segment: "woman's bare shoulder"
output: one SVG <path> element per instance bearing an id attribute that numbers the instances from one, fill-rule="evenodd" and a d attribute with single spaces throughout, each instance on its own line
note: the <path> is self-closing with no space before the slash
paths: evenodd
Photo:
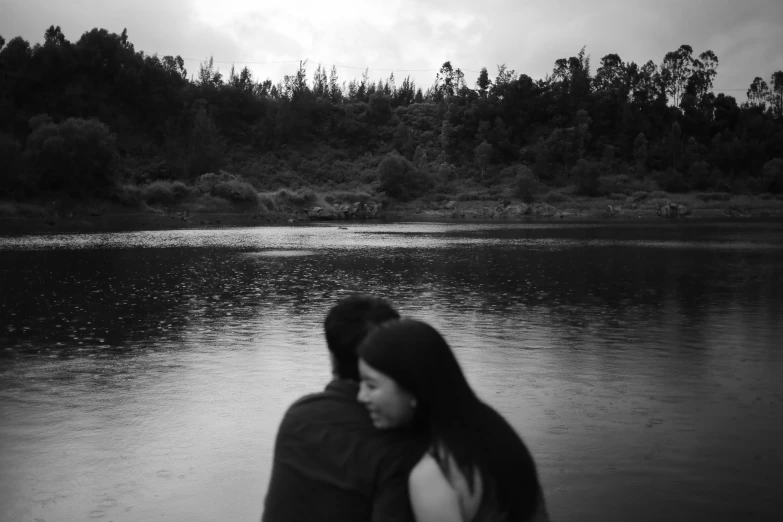
<path id="1" fill-rule="evenodd" d="M 412 469 L 409 476 L 409 482 L 411 486 L 416 485 L 420 486 L 425 485 L 434 480 L 448 483 L 438 463 L 429 453 L 425 453 L 415 466 Z"/>
<path id="2" fill-rule="evenodd" d="M 412 470 L 409 476 L 409 493 L 415 517 L 418 522 L 431 522 L 451 520 L 463 520 L 460 508 L 459 496 L 444 475 L 438 464 L 431 455 L 425 454 Z"/>

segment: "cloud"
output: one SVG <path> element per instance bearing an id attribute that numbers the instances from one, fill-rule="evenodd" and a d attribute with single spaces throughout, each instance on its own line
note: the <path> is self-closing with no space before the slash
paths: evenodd
<path id="1" fill-rule="evenodd" d="M 719 2 L 712 0 L 622 0 L 482 0 L 388 0 L 376 2 L 354 0 L 263 2 L 252 0 L 138 0 L 129 3 L 110 0 L 0 0 L 0 33 L 8 39 L 18 34 L 33 42 L 40 42 L 48 25 L 60 25 L 68 38 L 74 42 L 82 33 L 98 26 L 119 33 L 125 26 L 135 47 L 148 53 L 180 54 L 193 72 L 200 61 L 212 55 L 224 71 L 233 60 L 241 67 L 246 61 L 256 77 L 279 80 L 296 69 L 298 60 L 309 58 L 311 63 L 337 64 L 341 80 L 360 76 L 366 66 L 374 80 L 389 73 L 380 69 L 395 69 L 397 79 L 409 74 L 423 87 L 431 84 L 440 65 L 448 60 L 465 71 L 469 85 L 473 83 L 480 67 L 487 67 L 492 77 L 499 63 L 538 79 L 548 74 L 557 58 L 573 56 L 586 44 L 595 70 L 602 56 L 616 52 L 626 61 L 661 63 L 664 54 L 687 42 L 697 54 L 711 48 L 721 60 L 715 87 L 742 90 L 730 92 L 744 99 L 744 90 L 756 75 L 767 78 L 783 66 L 779 50 L 783 45 L 783 3 L 779 0 L 747 0 L 743 2 Z M 427 69 L 407 72 L 403 69 Z"/>

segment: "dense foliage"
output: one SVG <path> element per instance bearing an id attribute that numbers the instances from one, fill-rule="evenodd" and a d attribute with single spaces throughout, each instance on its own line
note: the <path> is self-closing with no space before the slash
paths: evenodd
<path id="1" fill-rule="evenodd" d="M 190 79 L 180 56 L 150 56 L 134 49 L 125 31 L 119 35 L 95 28 L 71 44 L 57 27 L 48 28 L 42 44 L 32 45 L 20 37 L 0 41 L 0 195 L 21 198 L 59 189 L 77 195 L 101 192 L 119 177 L 139 183 L 165 179 L 193 180 L 206 173 L 227 169 L 260 187 L 372 184 L 392 197 L 409 200 L 425 191 L 446 191 L 451 183 L 467 180 L 488 187 L 505 183 L 519 196 L 530 201 L 540 185 L 574 185 L 578 193 L 592 196 L 601 192 L 600 175 L 615 172 L 652 180 L 665 191 L 720 190 L 738 192 L 783 191 L 783 72 L 774 72 L 768 84 L 758 76 L 748 88 L 748 101 L 740 106 L 733 97 L 711 92 L 720 62 L 710 50 L 697 55 L 687 44 L 665 55 L 661 63 L 626 63 L 615 53 L 603 57 L 594 72 L 584 48 L 574 57 L 557 59 L 551 74 L 538 81 L 500 65 L 494 80 L 484 68 L 472 87 L 460 69 L 445 61 L 431 86 L 421 89 L 410 78 L 373 81 L 367 75 L 342 83 L 335 72 L 318 65 L 311 80 L 304 64 L 277 83 L 255 80 L 248 68 L 223 76 L 209 58 Z M 247 199 L 234 187 L 235 198 Z"/>

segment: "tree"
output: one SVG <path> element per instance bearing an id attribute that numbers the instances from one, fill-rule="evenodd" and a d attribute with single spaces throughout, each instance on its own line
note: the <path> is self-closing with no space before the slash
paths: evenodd
<path id="1" fill-rule="evenodd" d="M 693 72 L 691 77 L 691 81 L 695 87 L 695 93 L 698 99 L 699 103 L 703 103 L 704 100 L 713 87 L 713 81 L 717 74 L 717 68 L 719 64 L 718 58 L 713 51 L 707 50 L 699 55 L 698 59 L 693 61 Z"/>
<path id="2" fill-rule="evenodd" d="M 647 154 L 647 141 L 645 135 L 641 131 L 634 141 L 633 148 L 633 155 L 635 163 L 637 167 L 640 171 L 644 170 L 646 164 Z"/>
<path id="3" fill-rule="evenodd" d="M 476 84 L 480 93 L 481 97 L 486 98 L 488 90 L 492 83 L 488 76 L 488 72 L 486 67 L 482 67 L 478 78 Z"/>
<path id="4" fill-rule="evenodd" d="M 69 43 L 65 38 L 61 30 L 60 26 L 51 26 L 45 31 L 44 38 L 45 44 L 58 45 L 64 45 Z"/>
<path id="5" fill-rule="evenodd" d="M 671 97 L 672 102 L 675 107 L 679 107 L 683 93 L 690 78 L 693 70 L 693 50 L 691 46 L 687 45 L 682 45 L 676 50 L 666 54 L 661 68 L 665 84 L 666 91 Z"/>
<path id="6" fill-rule="evenodd" d="M 390 152 L 392 153 L 387 154 L 378 166 L 378 172 L 380 184 L 380 188 L 390 197 L 401 201 L 405 201 L 417 196 L 417 194 L 426 188 L 426 181 L 407 159 L 401 156 L 395 151 Z"/>
<path id="7" fill-rule="evenodd" d="M 219 131 L 212 119 L 202 107 L 195 112 L 190 139 L 190 150 L 188 170 L 191 176 L 197 176 L 206 173 L 218 171 L 222 164 L 225 144 Z"/>
<path id="8" fill-rule="evenodd" d="M 25 149 L 25 155 L 39 181 L 39 187 L 44 190 L 64 190 L 76 196 L 100 192 L 112 184 L 117 160 L 116 138 L 105 124 L 93 119 L 69 118 L 60 124 L 46 123 L 40 125 L 29 135 Z"/>
<path id="9" fill-rule="evenodd" d="M 591 138 L 591 135 L 589 129 L 592 120 L 586 110 L 577 110 L 575 131 L 577 142 L 577 153 L 580 158 L 584 155 L 587 144 Z"/>
<path id="10" fill-rule="evenodd" d="M 20 156 L 21 148 L 20 144 L 10 135 L 6 133 L 0 132 L 0 194 L 10 195 L 17 169 L 16 165 Z"/>
<path id="11" fill-rule="evenodd" d="M 625 64 L 617 54 L 610 54 L 603 57 L 600 65 L 593 80 L 593 87 L 598 92 L 605 92 L 610 93 L 621 99 L 627 98 L 628 92 L 627 69 Z"/>
<path id="12" fill-rule="evenodd" d="M 436 76 L 435 85 L 435 90 L 438 96 L 445 99 L 450 99 L 458 93 L 461 89 L 465 87 L 464 75 L 459 68 L 454 70 L 449 60 L 444 63 Z"/>
<path id="13" fill-rule="evenodd" d="M 644 65 L 635 69 L 630 79 L 631 83 L 631 93 L 635 104 L 642 105 L 646 105 L 660 97 L 661 90 L 661 77 L 658 68 L 654 62 L 651 60 Z"/>
<path id="14" fill-rule="evenodd" d="M 333 65 L 330 73 L 329 80 L 329 96 L 333 103 L 336 103 L 340 101 L 342 97 L 342 92 L 340 88 L 336 67 Z"/>
<path id="15" fill-rule="evenodd" d="M 319 63 L 314 73 L 313 80 L 313 88 L 312 90 L 314 95 L 319 98 L 330 98 L 331 96 L 329 85 L 329 79 L 327 78 L 326 69 Z"/>
<path id="16" fill-rule="evenodd" d="M 676 169 L 677 163 L 677 157 L 682 147 L 682 132 L 679 123 L 675 122 L 672 126 L 669 135 L 667 139 L 672 157 L 672 162 L 671 166 Z"/>
<path id="17" fill-rule="evenodd" d="M 187 71 L 184 67 L 184 61 L 178 54 L 176 57 L 168 55 L 165 55 L 162 60 L 161 63 L 164 70 L 179 77 L 183 79 L 183 80 L 187 78 Z M 248 68 L 244 67 L 243 72 Z"/>
<path id="18" fill-rule="evenodd" d="M 505 64 L 502 64 L 497 66 L 498 70 L 497 75 L 494 82 L 491 86 L 489 93 L 491 97 L 500 100 L 504 98 L 509 87 L 514 80 L 516 75 L 514 70 L 508 69 Z"/>
<path id="19" fill-rule="evenodd" d="M 783 159 L 779 158 L 775 158 L 765 163 L 762 172 L 764 181 L 766 185 L 766 190 L 773 193 L 783 193 Z"/>
<path id="20" fill-rule="evenodd" d="M 775 116 L 779 117 L 783 117 L 783 71 L 778 71 L 773 73 L 771 79 L 768 97 L 769 106 Z"/>
<path id="21" fill-rule="evenodd" d="M 532 171 L 529 167 L 523 165 L 517 168 L 517 174 L 514 181 L 514 188 L 517 196 L 521 198 L 526 204 L 534 203 L 536 191 L 538 190 L 538 184 Z"/>
<path id="22" fill-rule="evenodd" d="M 396 106 L 402 105 L 405 106 L 410 105 L 414 100 L 416 93 L 415 83 L 408 76 L 403 81 L 400 86 L 392 96 L 395 101 Z"/>
<path id="23" fill-rule="evenodd" d="M 747 92 L 748 102 L 750 106 L 764 108 L 769 96 L 769 89 L 767 83 L 760 77 L 756 77 L 750 85 Z"/>
<path id="24" fill-rule="evenodd" d="M 306 70 L 307 60 L 299 61 L 299 67 L 297 71 L 294 75 L 285 75 L 283 81 L 283 96 L 294 103 L 300 102 L 311 92 L 307 85 L 307 81 Z"/>
<path id="25" fill-rule="evenodd" d="M 598 195 L 600 184 L 600 172 L 598 166 L 583 159 L 579 159 L 572 170 L 572 174 L 576 184 L 576 191 L 578 195 L 593 196 Z"/>
<path id="26" fill-rule="evenodd" d="M 206 60 L 200 64 L 197 85 L 204 87 L 217 87 L 223 84 L 222 75 L 219 71 L 219 69 L 216 70 L 214 66 L 214 61 L 211 55 L 208 60 Z"/>
<path id="27" fill-rule="evenodd" d="M 476 164 L 478 165 L 481 171 L 481 179 L 484 180 L 485 171 L 490 161 L 492 154 L 492 146 L 485 140 L 477 146 L 474 150 L 474 156 Z"/>

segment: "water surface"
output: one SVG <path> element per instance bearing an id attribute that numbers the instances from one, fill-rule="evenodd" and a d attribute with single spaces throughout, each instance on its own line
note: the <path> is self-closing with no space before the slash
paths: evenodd
<path id="1" fill-rule="evenodd" d="M 781 307 L 783 227 L 777 224 L 694 223 L 641 225 L 412 224 L 282 227 L 14 237 L 0 239 L 0 520 L 258 520 L 269 475 L 273 438 L 284 409 L 300 395 L 320 389 L 329 379 L 328 359 L 320 326 L 327 311 L 338 298 L 356 290 L 384 295 L 405 314 L 430 321 L 447 337 L 479 395 L 509 418 L 536 457 L 553 520 L 777 520 L 783 475 L 780 442 L 783 438 L 783 312 Z"/>

